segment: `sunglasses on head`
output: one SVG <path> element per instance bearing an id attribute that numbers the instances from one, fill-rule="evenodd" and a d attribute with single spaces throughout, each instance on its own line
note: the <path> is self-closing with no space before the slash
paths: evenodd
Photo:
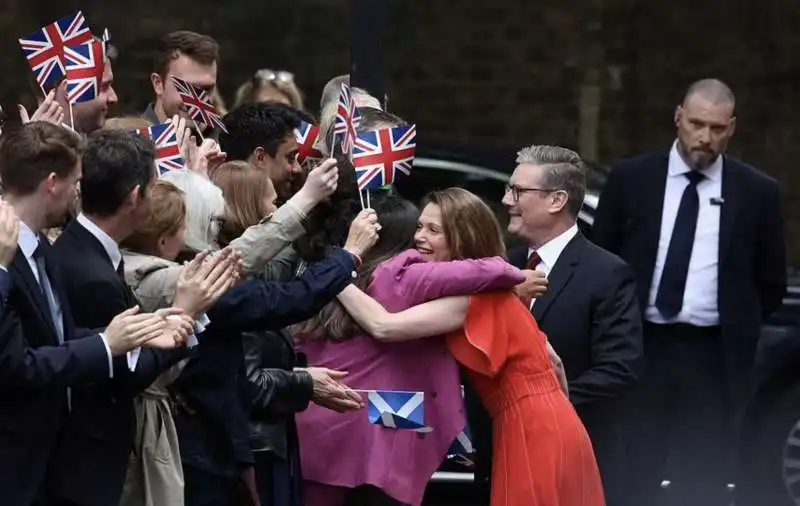
<path id="1" fill-rule="evenodd" d="M 280 71 L 276 71 L 269 69 L 261 69 L 256 72 L 253 79 L 258 83 L 266 82 L 275 83 L 277 82 L 285 84 L 294 83 L 294 74 L 290 72 L 281 70 Z"/>

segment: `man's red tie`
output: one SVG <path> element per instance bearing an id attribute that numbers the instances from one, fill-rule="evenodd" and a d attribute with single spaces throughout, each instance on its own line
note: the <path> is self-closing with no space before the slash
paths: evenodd
<path id="1" fill-rule="evenodd" d="M 530 254 L 525 268 L 529 270 L 535 270 L 537 266 L 541 263 L 541 256 L 535 251 Z"/>
<path id="2" fill-rule="evenodd" d="M 528 270 L 536 270 L 536 268 L 541 262 L 541 258 L 537 251 L 533 251 L 530 255 L 526 264 L 525 269 Z M 526 307 L 530 308 L 532 300 L 530 297 L 523 297 L 521 300 Z"/>

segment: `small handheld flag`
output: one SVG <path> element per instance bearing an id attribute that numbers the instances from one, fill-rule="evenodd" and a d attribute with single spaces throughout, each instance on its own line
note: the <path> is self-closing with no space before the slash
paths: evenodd
<path id="1" fill-rule="evenodd" d="M 156 160 L 157 176 L 162 176 L 167 172 L 173 170 L 180 170 L 185 168 L 185 162 L 182 156 L 177 140 L 176 129 L 174 123 L 168 122 L 141 129 L 135 131 L 136 135 L 141 135 L 153 140 L 156 148 Z"/>
<path id="2" fill-rule="evenodd" d="M 334 123 L 334 142 L 341 144 L 343 152 L 352 158 L 352 152 L 357 134 L 357 129 L 360 124 L 361 118 L 350 88 L 347 84 L 342 83 L 337 106 L 337 111 Z"/>
<path id="3" fill-rule="evenodd" d="M 424 426 L 424 392 L 402 391 L 383 391 L 368 391 L 368 414 L 370 422 L 383 427 L 402 430 L 410 430 L 423 433 L 431 432 L 432 428 Z"/>
<path id="4" fill-rule="evenodd" d="M 88 42 L 69 46 L 64 48 L 64 60 L 67 83 L 67 97 L 70 104 L 82 103 L 93 100 L 99 96 L 105 67 L 105 44 L 94 40 Z"/>
<path id="5" fill-rule="evenodd" d="M 321 161 L 323 157 L 322 153 L 314 147 L 319 135 L 319 127 L 307 122 L 303 121 L 295 131 L 298 147 L 298 162 L 302 165 L 315 161 Z"/>
<path id="6" fill-rule="evenodd" d="M 416 149 L 416 125 L 404 126 L 384 129 L 362 133 L 358 135 L 353 152 L 353 164 L 355 168 L 359 191 L 371 189 L 377 189 L 393 183 L 397 178 L 410 176 Z"/>
<path id="7" fill-rule="evenodd" d="M 216 127 L 227 133 L 219 111 L 212 104 L 210 94 L 204 90 L 195 86 L 184 80 L 174 76 L 170 76 L 184 104 L 187 106 L 190 118 L 204 129 Z"/>
<path id="8" fill-rule="evenodd" d="M 66 72 L 63 58 L 64 48 L 69 45 L 82 44 L 92 40 L 92 34 L 82 12 L 78 11 L 47 25 L 19 40 L 20 45 L 36 78 L 37 82 L 43 91 L 52 86 L 65 77 Z"/>

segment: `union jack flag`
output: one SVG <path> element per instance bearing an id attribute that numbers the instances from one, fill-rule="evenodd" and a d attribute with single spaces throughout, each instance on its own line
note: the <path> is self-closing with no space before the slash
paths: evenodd
<path id="1" fill-rule="evenodd" d="M 295 131 L 298 147 L 298 163 L 303 164 L 309 162 L 322 160 L 323 154 L 313 146 L 319 137 L 319 127 L 303 121 Z"/>
<path id="2" fill-rule="evenodd" d="M 341 143 L 342 149 L 351 159 L 353 155 L 353 148 L 357 135 L 357 129 L 361 121 L 361 117 L 350 88 L 347 84 L 342 83 L 342 88 L 338 99 L 337 112 L 334 123 L 334 141 Z"/>
<path id="3" fill-rule="evenodd" d="M 180 170 L 185 168 L 185 163 L 180 151 L 180 148 L 177 141 L 176 128 L 172 122 L 163 123 L 134 131 L 137 135 L 141 135 L 153 140 L 157 151 L 156 156 L 157 175 L 160 177 L 165 173 L 172 170 Z"/>
<path id="4" fill-rule="evenodd" d="M 411 171 L 416 149 L 416 125 L 409 125 L 361 133 L 356 139 L 353 151 L 353 164 L 356 171 L 358 190 L 375 189 L 391 184 L 400 177 L 409 176 Z"/>
<path id="5" fill-rule="evenodd" d="M 174 76 L 170 76 L 184 104 L 187 106 L 190 118 L 204 129 L 216 127 L 227 133 L 219 112 L 212 104 L 210 94 L 204 90 L 195 86 L 184 80 Z"/>
<path id="6" fill-rule="evenodd" d="M 94 100 L 99 95 L 105 66 L 105 43 L 91 39 L 88 43 L 74 45 L 64 48 L 64 59 L 67 81 L 67 97 L 70 103 L 74 104 Z"/>
<path id="7" fill-rule="evenodd" d="M 45 26 L 23 38 L 19 39 L 19 42 L 39 85 L 44 89 L 54 85 L 65 76 L 63 57 L 64 48 L 69 45 L 81 44 L 92 40 L 92 34 L 82 12 L 79 11 Z"/>

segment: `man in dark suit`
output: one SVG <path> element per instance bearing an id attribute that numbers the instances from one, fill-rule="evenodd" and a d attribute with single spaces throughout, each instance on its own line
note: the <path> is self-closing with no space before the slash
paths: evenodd
<path id="1" fill-rule="evenodd" d="M 102 326 L 118 312 L 137 305 L 135 297 L 124 281 L 122 256 L 118 244 L 132 234 L 147 208 L 147 195 L 155 173 L 155 148 L 150 140 L 121 131 L 99 131 L 92 135 L 82 158 L 83 176 L 81 183 L 82 212 L 69 224 L 56 242 L 54 248 L 66 281 L 66 295 L 76 322 L 87 327 Z M 185 348 L 170 351 L 145 348 L 116 359 L 114 381 L 72 389 L 72 413 L 59 438 L 49 488 L 55 504 L 75 504 L 89 506 L 114 506 L 119 504 L 135 429 L 133 397 L 149 386 L 159 374 L 189 354 Z M 186 313 L 194 317 L 199 309 L 185 306 Z M 169 335 L 165 334 L 165 347 L 174 346 Z"/>
<path id="2" fill-rule="evenodd" d="M 533 315 L 564 363 L 569 386 L 569 396 L 590 435 L 600 468 L 609 506 L 621 504 L 627 494 L 629 473 L 620 423 L 620 403 L 638 377 L 642 353 L 642 327 L 632 269 L 616 256 L 592 244 L 578 231 L 577 217 L 585 195 L 585 165 L 578 154 L 568 149 L 552 146 L 533 146 L 521 150 L 503 201 L 510 215 L 508 231 L 524 240 L 527 246 L 509 251 L 509 261 L 519 268 L 539 271 L 547 275 L 548 289 L 544 295 L 529 302 Z"/>
<path id="3" fill-rule="evenodd" d="M 74 327 L 61 273 L 42 230 L 62 223 L 77 196 L 77 184 L 81 176 L 80 152 L 83 142 L 75 134 L 61 127 L 41 122 L 31 122 L 16 130 L 5 133 L 0 152 L 0 176 L 3 182 L 4 198 L 10 203 L 19 219 L 18 249 L 10 264 L 2 261 L 12 286 L 3 301 L 4 314 L 0 321 L 0 494 L 3 504 L 29 506 L 41 500 L 46 472 L 59 429 L 63 426 L 70 409 L 68 387 L 94 383 L 105 384 L 113 374 L 112 357 L 121 356 L 163 332 L 166 323 L 162 317 L 128 311 L 117 317 L 100 333 L 78 329 Z M 5 251 L 8 237 L 0 240 Z"/>
<path id="4" fill-rule="evenodd" d="M 638 293 L 645 320 L 645 376 L 635 403 L 635 468 L 640 474 L 631 481 L 642 486 L 637 504 L 655 504 L 660 485 L 668 488 L 669 504 L 716 506 L 730 503 L 725 486 L 730 481 L 737 413 L 751 388 L 755 351 L 763 318 L 779 307 L 786 290 L 786 260 L 779 190 L 775 181 L 754 168 L 723 154 L 735 128 L 733 92 L 723 83 L 712 78 L 693 83 L 674 116 L 678 136 L 669 151 L 644 155 L 622 162 L 613 169 L 598 207 L 592 234 L 597 244 L 621 256 L 635 269 Z"/>

